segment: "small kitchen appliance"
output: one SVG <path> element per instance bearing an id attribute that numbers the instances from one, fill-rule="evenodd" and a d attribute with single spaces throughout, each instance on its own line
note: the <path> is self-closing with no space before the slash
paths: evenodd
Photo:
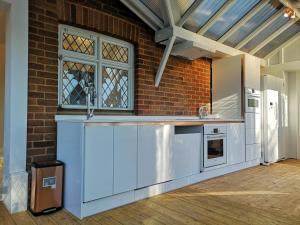
<path id="1" fill-rule="evenodd" d="M 249 88 L 246 88 L 245 91 L 245 112 L 248 113 L 261 113 L 261 92 L 258 90 L 253 89 Z"/>

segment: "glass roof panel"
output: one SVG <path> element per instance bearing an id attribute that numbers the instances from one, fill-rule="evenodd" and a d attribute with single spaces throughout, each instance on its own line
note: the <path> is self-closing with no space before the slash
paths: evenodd
<path id="1" fill-rule="evenodd" d="M 186 22 L 183 27 L 194 32 L 196 32 L 213 16 L 222 6 L 226 1 L 227 0 L 203 0 L 203 1 L 195 11 Z"/>
<path id="2" fill-rule="evenodd" d="M 248 52 L 253 49 L 259 44 L 273 33 L 282 26 L 286 23 L 288 22 L 289 18 L 286 18 L 283 16 L 277 19 L 267 28 L 262 32 L 259 34 L 244 46 L 241 50 L 247 52 Z"/>
<path id="3" fill-rule="evenodd" d="M 298 22 L 293 25 L 284 32 L 282 33 L 272 41 L 254 55 L 263 58 L 266 56 L 281 45 L 285 42 L 287 41 L 295 35 L 300 32 L 300 23 Z"/>
<path id="4" fill-rule="evenodd" d="M 177 6 L 178 6 L 180 13 L 181 16 L 185 13 L 188 8 L 192 5 L 195 0 L 172 0 L 175 1 Z"/>
<path id="5" fill-rule="evenodd" d="M 161 6 L 160 4 L 161 0 L 141 0 L 142 3 L 146 6 L 157 16 L 162 20 L 163 20 L 163 16 L 161 10 Z"/>
<path id="6" fill-rule="evenodd" d="M 277 3 L 277 7 L 271 2 L 270 2 L 265 6 L 242 26 L 239 30 L 229 37 L 224 43 L 225 44 L 234 47 L 245 38 L 249 35 L 262 24 L 270 17 L 274 14 L 279 10 L 278 4 Z"/>
<path id="7" fill-rule="evenodd" d="M 214 40 L 217 40 L 244 16 L 261 0 L 236 0 L 236 1 L 232 7 L 220 17 L 217 21 L 217 22 L 203 35 Z"/>

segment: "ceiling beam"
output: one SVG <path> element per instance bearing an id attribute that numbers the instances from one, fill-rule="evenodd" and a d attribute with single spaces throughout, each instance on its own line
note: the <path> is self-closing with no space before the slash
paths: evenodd
<path id="1" fill-rule="evenodd" d="M 165 17 L 166 21 L 166 23 L 165 24 L 170 26 L 174 26 L 175 24 L 174 20 L 172 4 L 171 4 L 170 0 L 165 0 L 161 2 L 162 7 L 163 9 L 163 13 Z"/>
<path id="2" fill-rule="evenodd" d="M 161 19 L 157 16 L 146 6 L 141 2 L 136 0 L 121 0 L 122 3 L 126 6 L 139 17 L 148 25 L 154 30 L 156 31 L 165 27 Z"/>
<path id="3" fill-rule="evenodd" d="M 203 1 L 204 0 L 195 0 L 192 5 L 188 8 L 181 18 L 177 24 L 177 26 L 181 27 L 181 26 L 185 25 L 184 24 L 195 11 Z"/>
<path id="4" fill-rule="evenodd" d="M 208 31 L 215 23 L 218 19 L 232 7 L 236 0 L 227 0 L 220 9 L 211 17 L 203 27 L 201 27 L 197 33 L 201 35 L 202 35 Z"/>
<path id="5" fill-rule="evenodd" d="M 282 33 L 298 21 L 299 18 L 297 16 L 296 19 L 292 19 L 285 24 L 277 30 L 270 36 L 267 38 L 252 50 L 248 53 L 253 55 L 255 54 L 269 43 L 272 41 Z"/>
<path id="6" fill-rule="evenodd" d="M 283 16 L 283 12 L 284 8 L 281 8 L 278 12 L 273 15 L 267 20 L 262 24 L 255 30 L 246 37 L 238 44 L 234 47 L 237 49 L 241 49 L 243 47 L 250 41 L 260 33 L 264 30 L 271 24 L 275 21 L 280 17 Z"/>
<path id="7" fill-rule="evenodd" d="M 269 3 L 269 0 L 264 0 L 262 1 L 261 1 L 253 8 L 240 20 L 223 35 L 218 41 L 219 42 L 223 43 L 232 35 L 237 31 L 248 21 L 254 16 L 264 7 Z"/>
<path id="8" fill-rule="evenodd" d="M 196 34 L 196 33 L 183 28 L 182 27 L 174 26 L 175 27 L 171 27 L 165 28 L 156 32 L 155 33 L 155 41 L 157 42 L 161 42 L 164 40 L 168 40 L 170 37 L 175 36 L 180 39 L 187 41 L 202 43 L 206 45 L 208 49 L 213 49 L 217 51 L 226 55 L 232 55 L 232 56 L 240 54 L 244 54 L 246 53 L 236 49 L 218 42 L 208 38 L 201 35 Z"/>
<path id="9" fill-rule="evenodd" d="M 156 74 L 155 81 L 155 87 L 158 87 L 160 83 L 165 67 L 171 52 L 173 46 L 176 39 L 176 36 L 171 36 L 167 42 L 166 47 L 164 51 L 163 56 L 161 60 Z"/>

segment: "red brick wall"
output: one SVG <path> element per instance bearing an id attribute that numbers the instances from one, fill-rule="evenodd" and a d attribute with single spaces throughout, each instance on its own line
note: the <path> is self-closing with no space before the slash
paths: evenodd
<path id="1" fill-rule="evenodd" d="M 158 45 L 153 41 L 154 32 L 149 28 L 117 0 L 29 0 L 29 79 L 28 122 L 28 165 L 33 161 L 42 161 L 48 159 L 54 159 L 56 155 L 56 126 L 54 117 L 58 111 L 57 104 L 57 78 L 58 24 L 63 23 L 109 35 L 131 42 L 135 45 L 135 115 L 196 115 L 199 105 L 210 102 L 210 70 L 211 62 L 207 59 L 202 59 L 190 61 L 174 57 L 170 57 L 159 88 L 155 88 L 154 83 L 155 74 L 163 52 L 163 46 Z M 74 110 L 73 112 L 82 113 Z"/>

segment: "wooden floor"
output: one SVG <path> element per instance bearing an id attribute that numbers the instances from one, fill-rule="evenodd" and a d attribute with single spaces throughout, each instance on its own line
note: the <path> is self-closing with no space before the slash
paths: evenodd
<path id="1" fill-rule="evenodd" d="M 11 225 L 75 225 L 81 224 L 92 225 L 104 224 L 106 225 L 123 224 L 129 225 L 142 224 L 169 224 L 173 225 L 182 224 L 209 224 L 213 225 L 222 224 L 256 224 L 266 225 L 273 224 L 300 224 L 300 161 L 294 160 L 289 160 L 266 167 L 259 166 L 202 182 L 179 190 L 161 195 L 89 217 L 81 221 L 77 219 L 64 210 L 47 216 L 34 217 L 28 212 L 10 215 L 0 202 L 0 224 Z"/>

